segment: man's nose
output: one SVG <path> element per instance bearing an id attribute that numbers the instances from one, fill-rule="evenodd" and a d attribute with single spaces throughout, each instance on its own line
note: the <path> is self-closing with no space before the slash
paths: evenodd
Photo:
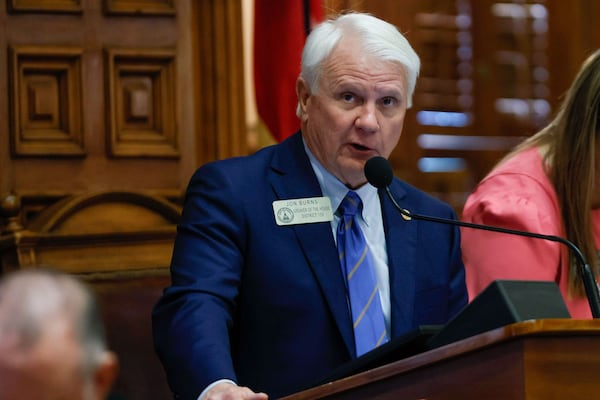
<path id="1" fill-rule="evenodd" d="M 379 125 L 376 112 L 376 108 L 374 104 L 369 103 L 365 103 L 360 107 L 358 115 L 355 123 L 356 127 L 367 132 L 373 132 L 379 130 Z"/>

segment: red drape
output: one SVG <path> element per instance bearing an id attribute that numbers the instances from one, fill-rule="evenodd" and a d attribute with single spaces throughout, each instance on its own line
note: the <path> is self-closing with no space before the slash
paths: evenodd
<path id="1" fill-rule="evenodd" d="M 254 71 L 257 111 L 260 118 L 275 140 L 281 141 L 299 129 L 299 120 L 295 113 L 297 101 L 295 90 L 295 83 L 300 71 L 301 55 L 307 32 L 311 24 L 321 21 L 323 17 L 322 0 L 255 0 L 254 53 Z M 310 15 L 307 20 L 306 16 L 306 9 Z"/>

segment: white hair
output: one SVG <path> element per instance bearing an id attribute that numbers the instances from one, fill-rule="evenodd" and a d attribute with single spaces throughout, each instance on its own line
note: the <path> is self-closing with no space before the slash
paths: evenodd
<path id="1" fill-rule="evenodd" d="M 379 60 L 397 62 L 401 64 L 405 69 L 407 81 L 407 108 L 412 107 L 412 100 L 420 67 L 420 59 L 408 41 L 398 30 L 394 25 L 366 13 L 348 13 L 326 21 L 316 26 L 309 35 L 303 50 L 300 77 L 305 80 L 312 93 L 316 93 L 318 89 L 318 83 L 324 62 L 331 54 L 343 35 L 356 35 L 356 45 L 361 47 L 365 53 Z M 301 116 L 300 107 L 298 103 L 297 114 Z"/>

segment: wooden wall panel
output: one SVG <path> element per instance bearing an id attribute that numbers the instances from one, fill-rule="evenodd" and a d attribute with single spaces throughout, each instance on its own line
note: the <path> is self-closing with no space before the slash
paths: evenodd
<path id="1" fill-rule="evenodd" d="M 0 86 L 11 91 L 11 84 L 18 82 L 7 77 L 12 64 L 9 60 L 9 48 L 54 49 L 48 51 L 47 58 L 61 60 L 60 53 L 52 54 L 57 49 L 79 49 L 78 59 L 80 96 L 79 101 L 79 137 L 65 136 L 83 148 L 65 155 L 66 151 L 48 151 L 47 146 L 40 150 L 36 143 L 35 154 L 27 147 L 27 155 L 19 143 L 19 156 L 9 152 L 13 143 L 24 136 L 16 136 L 14 120 L 18 115 L 9 110 L 9 96 L 0 96 L 0 197 L 14 192 L 20 196 L 24 207 L 32 205 L 38 210 L 70 194 L 100 190 L 136 190 L 149 191 L 178 201 L 193 169 L 198 166 L 194 153 L 200 121 L 195 118 L 197 104 L 189 89 L 197 79 L 197 67 L 190 64 L 192 43 L 178 40 L 190 36 L 192 21 L 188 21 L 190 2 L 185 0 L 176 3 L 182 11 L 177 15 L 109 15 L 104 12 L 102 0 L 91 0 L 84 3 L 85 9 L 81 14 L 53 14 L 26 12 L 7 14 L 6 2 L 0 2 L 0 44 L 4 50 L 0 52 Z M 144 124 L 152 129 L 120 131 L 116 141 L 110 142 L 111 126 L 107 88 L 108 72 L 105 67 L 105 49 L 137 49 L 145 54 L 168 50 L 168 54 L 147 57 L 159 72 L 145 71 L 145 77 L 157 77 L 159 84 L 153 88 L 149 112 L 161 111 L 144 122 L 144 92 L 133 92 L 134 103 L 130 109 L 129 127 L 139 128 Z M 57 101 L 41 103 L 43 114 L 53 107 L 63 110 L 75 109 L 69 97 L 62 97 Z M 31 101 L 19 100 L 23 105 L 34 104 L 50 95 L 46 85 L 43 91 L 36 91 Z M 36 126 L 48 123 L 48 118 L 40 114 L 36 119 Z M 56 146 L 60 143 L 55 136 L 41 144 Z M 179 146 L 182 133 L 187 135 L 184 147 Z M 58 113 L 63 122 L 67 113 L 63 111 Z M 184 112 L 178 103 L 179 99 L 185 103 Z M 29 214 L 30 210 L 24 210 L 23 215 Z M 37 55 L 34 62 L 41 62 Z"/>
<path id="2" fill-rule="evenodd" d="M 54 0 L 50 1 L 46 0 L 7 0 L 8 10 L 13 13 L 26 12 L 64 13 L 80 13 L 83 11 L 82 7 L 81 0 Z"/>
<path id="3" fill-rule="evenodd" d="M 107 14 L 124 15 L 132 14 L 137 16 L 144 15 L 175 15 L 176 13 L 175 0 L 104 0 L 104 9 Z"/>
<path id="4" fill-rule="evenodd" d="M 201 121 L 202 135 L 196 145 L 197 160 L 200 164 L 211 160 L 247 154 L 248 150 L 246 128 L 243 65 L 243 46 L 241 20 L 241 0 L 211 0 L 194 2 L 191 11 L 197 22 L 195 30 L 194 46 L 197 50 L 194 56 L 197 60 L 200 70 L 200 74 L 196 93 L 199 105 L 197 112 Z"/>
<path id="5" fill-rule="evenodd" d="M 600 47 L 600 30 L 597 25 L 597 21 L 600 14 L 600 3 L 596 0 L 571 0 L 568 7 L 562 0 L 547 0 L 549 31 L 549 42 L 548 61 L 551 78 L 548 83 L 551 91 L 551 101 L 555 109 L 560 102 L 564 93 L 568 88 L 575 77 L 582 63 L 588 55 Z"/>
<path id="6" fill-rule="evenodd" d="M 169 263 L 175 231 L 175 225 L 179 219 L 179 208 L 160 197 L 138 192 L 109 192 L 93 192 L 66 197 L 38 214 L 25 227 L 16 220 L 13 226 L 15 237 L 6 241 L 0 249 L 17 255 L 11 259 L 19 260 L 16 265 L 8 263 L 0 266 L 0 270 L 4 270 L 42 265 L 53 266 L 75 274 L 119 273 L 125 275 L 133 271 L 163 269 L 164 273 Z M 15 212 L 14 204 L 3 204 L 2 212 Z"/>
<path id="7" fill-rule="evenodd" d="M 82 72 L 81 61 L 83 50 L 79 48 L 66 48 L 51 46 L 40 47 L 32 46 L 15 46 L 10 48 L 10 86 L 9 96 L 11 121 L 10 139 L 13 156 L 81 156 L 85 155 L 83 136 Z"/>
<path id="8" fill-rule="evenodd" d="M 162 367 L 154 351 L 151 335 L 151 321 L 150 316 L 154 304 L 170 281 L 167 275 L 159 276 L 132 275 L 117 277 L 105 277 L 101 279 L 88 280 L 100 298 L 100 307 L 105 320 L 110 321 L 110 328 L 107 332 L 107 339 L 113 349 L 121 354 L 119 379 L 115 383 L 111 400 L 172 400 L 173 396 L 166 384 Z"/>
<path id="9" fill-rule="evenodd" d="M 109 48 L 105 50 L 106 58 L 107 86 L 106 97 L 108 102 L 107 109 L 110 125 L 108 142 L 108 154 L 114 157 L 180 157 L 177 138 L 176 109 L 175 51 L 168 49 L 163 50 Z"/>
<path id="10" fill-rule="evenodd" d="M 84 148 L 79 157 L 57 155 L 44 150 L 38 155 L 22 154 L 17 157 L 9 152 L 14 129 L 9 123 L 11 117 L 8 96 L 0 97 L 0 197 L 12 192 L 20 195 L 24 205 L 33 205 L 37 208 L 70 194 L 90 190 L 122 190 L 127 189 L 151 191 L 178 201 L 192 173 L 199 165 L 215 159 L 247 153 L 247 139 L 245 130 L 241 6 L 240 0 L 172 1 L 118 1 L 91 0 L 81 3 L 82 12 L 77 14 L 29 12 L 8 13 L 8 2 L 0 2 L 0 63 L 0 89 L 9 89 L 8 68 L 8 48 L 35 47 L 77 48 L 82 50 L 80 57 L 81 79 L 81 141 L 77 143 Z M 172 52 L 160 61 L 155 58 L 151 62 L 160 72 L 146 72 L 136 80 L 129 72 L 111 75 L 126 78 L 136 86 L 112 97 L 108 91 L 111 71 L 106 68 L 105 49 L 134 49 L 141 55 L 168 49 Z M 129 12 L 108 12 L 108 7 L 129 8 Z M 175 12 L 153 13 L 156 8 L 174 8 Z M 113 119 L 129 129 L 122 129 L 110 120 L 118 112 L 122 117 Z M 122 107 L 111 110 L 118 96 L 122 96 Z M 40 98 L 49 94 L 46 90 L 35 95 Z M 152 90 L 139 90 L 140 85 L 147 88 L 151 82 Z M 138 6 L 145 11 L 137 13 Z"/>

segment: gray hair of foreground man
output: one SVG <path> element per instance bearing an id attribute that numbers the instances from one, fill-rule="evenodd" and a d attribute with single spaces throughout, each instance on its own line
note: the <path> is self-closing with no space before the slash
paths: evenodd
<path id="1" fill-rule="evenodd" d="M 9 273 L 0 280 L 0 389 L 0 399 L 18 398 L 41 399 L 99 400 L 106 398 L 116 376 L 118 365 L 116 356 L 107 349 L 102 321 L 94 295 L 88 287 L 73 276 L 49 269 L 27 269 Z"/>

